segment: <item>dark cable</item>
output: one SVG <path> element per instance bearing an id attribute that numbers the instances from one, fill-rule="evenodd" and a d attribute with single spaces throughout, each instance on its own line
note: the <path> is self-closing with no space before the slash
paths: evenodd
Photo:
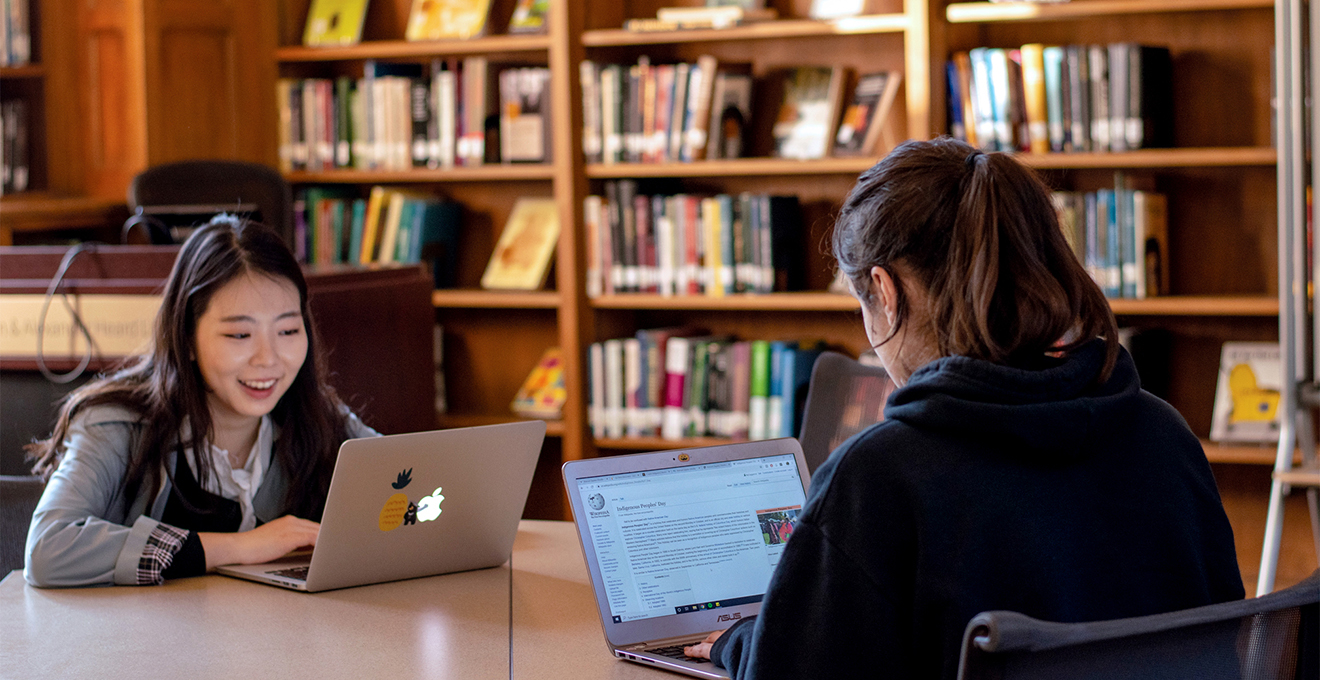
<path id="1" fill-rule="evenodd" d="M 37 344 L 36 359 L 39 370 L 48 381 L 57 384 L 67 384 L 79 378 L 89 365 L 93 354 L 94 341 L 81 316 L 69 301 L 67 295 L 61 295 L 62 302 L 70 314 L 74 324 L 86 340 L 86 347 L 82 358 L 78 366 L 68 373 L 56 374 L 47 367 L 44 357 L 44 328 L 50 304 L 73 261 L 83 252 L 96 252 L 97 242 L 84 242 L 73 246 L 65 254 L 56 273 L 49 284 L 42 306 L 37 325 Z"/>

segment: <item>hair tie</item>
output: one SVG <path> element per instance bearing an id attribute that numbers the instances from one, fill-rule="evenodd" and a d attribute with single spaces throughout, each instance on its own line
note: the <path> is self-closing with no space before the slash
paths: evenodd
<path id="1" fill-rule="evenodd" d="M 977 159 L 985 154 L 982 151 L 974 150 L 966 157 L 965 162 L 967 169 L 974 170 Z"/>

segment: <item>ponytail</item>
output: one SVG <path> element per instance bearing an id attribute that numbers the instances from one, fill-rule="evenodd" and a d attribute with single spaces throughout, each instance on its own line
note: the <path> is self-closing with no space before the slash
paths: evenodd
<path id="1" fill-rule="evenodd" d="M 1107 343 L 1106 361 L 1098 380 L 1106 380 L 1118 356 L 1117 325 L 1107 300 L 1065 242 L 1048 190 L 1033 172 L 1004 153 L 984 153 L 953 139 L 941 138 L 929 142 L 907 142 L 859 178 L 836 222 L 833 243 L 839 266 L 858 291 L 868 291 L 871 267 L 881 266 L 894 275 L 897 262 L 927 290 L 931 326 L 940 356 L 962 355 L 1007 365 L 1030 365 L 1049 352 L 1068 352 L 1099 336 Z M 907 315 L 901 285 L 894 333 Z"/>

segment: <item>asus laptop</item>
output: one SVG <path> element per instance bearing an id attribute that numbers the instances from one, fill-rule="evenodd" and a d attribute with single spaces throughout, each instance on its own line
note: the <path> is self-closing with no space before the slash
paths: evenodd
<path id="1" fill-rule="evenodd" d="M 508 561 L 545 435 L 544 421 L 513 423 L 347 440 L 340 448 L 315 548 L 310 556 L 291 557 L 260 565 L 232 565 L 219 568 L 218 573 L 298 590 L 311 592 L 497 566 Z"/>
<path id="2" fill-rule="evenodd" d="M 563 466 L 563 475 L 608 646 L 616 657 L 705 678 L 725 678 L 728 674 L 708 661 L 685 658 L 682 648 L 759 611 L 761 599 L 805 501 L 809 473 L 798 440 L 787 438 L 707 447 L 570 461 Z"/>

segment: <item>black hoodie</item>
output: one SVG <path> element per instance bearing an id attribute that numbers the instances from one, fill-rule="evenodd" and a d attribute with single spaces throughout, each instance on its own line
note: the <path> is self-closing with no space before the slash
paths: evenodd
<path id="1" fill-rule="evenodd" d="M 1172 611 L 1244 597 L 1232 533 L 1200 443 L 1173 407 L 1142 390 L 1129 354 L 1121 352 L 1109 381 L 1097 386 L 1105 345 L 1097 339 L 1068 356 L 1025 370 L 962 357 L 944 357 L 921 368 L 888 401 L 885 420 L 843 443 L 815 473 L 805 509 L 771 581 L 759 617 L 739 623 L 718 641 L 711 656 L 737 678 L 955 678 L 964 626 L 975 613 L 1001 608 L 1059 622 L 1093 621 Z"/>

